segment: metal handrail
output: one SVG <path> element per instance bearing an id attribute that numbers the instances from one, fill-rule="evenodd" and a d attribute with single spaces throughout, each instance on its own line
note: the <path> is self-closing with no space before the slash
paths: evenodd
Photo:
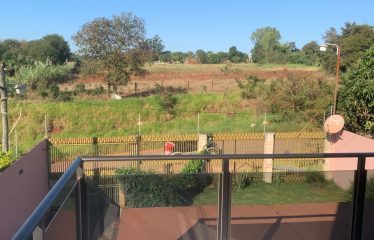
<path id="1" fill-rule="evenodd" d="M 276 158 L 280 159 L 289 158 L 352 158 L 356 158 L 361 156 L 366 157 L 374 157 L 374 152 L 358 152 L 356 153 L 292 153 L 282 154 L 284 153 L 276 154 L 228 154 L 206 155 L 201 154 L 187 155 L 152 155 L 130 156 L 93 156 L 81 157 L 82 161 L 90 161 L 88 162 L 97 161 L 142 161 L 146 160 L 149 161 L 172 160 L 198 160 L 202 159 L 206 160 L 219 159 L 259 159 Z"/>
<path id="2" fill-rule="evenodd" d="M 37 207 L 13 237 L 12 240 L 21 240 L 28 239 L 33 232 L 33 230 L 37 227 L 38 223 L 42 220 L 48 210 L 56 199 L 59 194 L 67 184 L 73 175 L 76 174 L 76 170 L 81 166 L 82 160 L 79 156 L 77 159 L 73 161 L 69 168 L 66 171 L 59 179 L 56 183 L 43 199 Z"/>
<path id="3" fill-rule="evenodd" d="M 229 221 L 230 198 L 229 161 L 237 159 L 272 159 L 276 158 L 280 159 L 291 158 L 358 158 L 358 163 L 355 174 L 354 203 L 354 214 L 352 224 L 352 234 L 351 239 L 360 239 L 362 232 L 362 221 L 363 217 L 366 180 L 365 159 L 368 157 L 374 157 L 374 152 L 359 152 L 355 153 L 299 153 L 277 154 L 229 154 L 207 155 L 200 154 L 188 155 L 152 155 L 130 156 L 112 156 L 78 157 L 60 178 L 27 220 L 17 232 L 12 239 L 27 239 L 33 232 L 33 231 L 42 220 L 48 210 L 71 178 L 83 164 L 83 162 L 104 161 L 137 161 L 184 160 L 206 160 L 223 159 L 222 170 L 222 178 L 220 190 L 222 197 L 220 204 L 222 219 L 218 239 L 229 239 L 230 232 Z M 78 190 L 79 193 L 84 195 L 84 191 L 81 186 Z M 84 239 L 82 232 L 79 239 Z M 79 214 L 82 215 L 81 209 L 78 209 Z M 83 195 L 82 199 L 87 198 Z M 83 183 L 77 179 L 82 185 Z M 78 223 L 82 223 L 81 219 Z"/>

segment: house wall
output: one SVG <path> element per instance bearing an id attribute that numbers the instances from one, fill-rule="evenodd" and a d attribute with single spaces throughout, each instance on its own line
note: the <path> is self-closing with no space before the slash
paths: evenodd
<path id="1" fill-rule="evenodd" d="M 0 174 L 0 239 L 10 239 L 30 215 L 47 193 L 49 189 L 48 182 L 48 144 L 46 139 L 45 139 L 29 152 L 23 156 Z"/>
<path id="2" fill-rule="evenodd" d="M 374 152 L 374 140 L 369 138 L 364 137 L 348 131 L 343 130 L 341 133 L 331 136 L 327 137 L 325 145 L 325 152 L 336 153 L 344 153 L 367 152 Z M 354 176 L 354 171 L 357 167 L 357 158 L 332 158 L 330 159 L 326 159 L 325 162 L 324 170 L 327 171 L 329 176 L 339 185 L 346 188 L 350 186 Z M 366 167 L 369 175 L 373 175 L 374 171 L 374 158 L 366 158 Z"/>

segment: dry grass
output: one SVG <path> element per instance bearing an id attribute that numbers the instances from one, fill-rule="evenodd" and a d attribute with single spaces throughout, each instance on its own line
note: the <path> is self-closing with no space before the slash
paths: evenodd
<path id="1" fill-rule="evenodd" d="M 284 78 L 290 73 L 303 77 L 308 76 L 316 79 L 327 78 L 318 68 L 299 65 L 267 65 L 261 66 L 254 64 L 164 64 L 158 64 L 145 67 L 150 73 L 143 77 L 134 77 L 128 86 L 120 88 L 119 92 L 124 96 L 146 93 L 150 93 L 155 89 L 157 85 L 165 87 L 171 87 L 175 89 L 179 88 L 187 92 L 194 93 L 205 92 L 226 93 L 238 89 L 235 79 L 243 80 L 249 75 L 253 75 L 267 79 Z M 79 79 L 73 84 L 67 84 L 61 85 L 62 89 L 73 89 L 74 85 L 80 83 L 84 83 L 87 89 L 94 88 L 102 84 L 103 77 L 85 77 Z"/>

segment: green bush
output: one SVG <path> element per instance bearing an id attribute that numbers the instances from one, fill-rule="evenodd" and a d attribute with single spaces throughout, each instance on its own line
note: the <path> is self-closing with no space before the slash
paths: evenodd
<path id="1" fill-rule="evenodd" d="M 307 171 L 306 173 L 305 171 L 306 178 L 305 182 L 309 184 L 314 184 L 321 185 L 327 183 L 327 181 L 325 177 L 323 172 L 319 171 Z"/>
<path id="2" fill-rule="evenodd" d="M 374 203 L 374 177 L 371 177 L 367 179 L 365 194 L 365 199 L 367 202 Z M 353 199 L 353 191 L 354 187 L 353 186 L 353 182 L 350 187 L 346 192 L 345 200 L 348 201 L 352 201 Z"/>
<path id="3" fill-rule="evenodd" d="M 251 174 L 243 173 L 235 173 L 234 176 L 234 189 L 238 191 L 240 191 L 251 184 L 252 180 Z"/>
<path id="4" fill-rule="evenodd" d="M 200 173 L 203 165 L 203 161 L 192 161 L 182 170 L 182 174 L 166 175 L 162 175 L 151 172 L 147 172 L 134 168 L 120 169 L 116 170 L 117 177 L 122 184 L 126 195 L 126 206 L 135 208 L 144 207 L 186 206 L 191 205 L 195 196 L 203 191 L 205 187 L 206 187 L 212 183 L 212 176 Z"/>
<path id="5" fill-rule="evenodd" d="M 15 161 L 15 159 L 12 152 L 10 151 L 9 151 L 5 153 L 4 152 L 0 152 L 0 171 L 3 171 L 5 169 Z"/>
<path id="6" fill-rule="evenodd" d="M 37 89 L 40 90 L 50 89 L 50 86 L 65 82 L 73 79 L 72 70 L 73 66 L 69 65 L 51 66 L 46 65 L 39 62 L 35 67 L 29 68 L 22 68 L 17 71 L 16 74 L 12 79 L 12 81 L 17 82 L 22 82 L 27 83 L 29 87 L 33 90 Z"/>
<path id="7" fill-rule="evenodd" d="M 160 105 L 164 111 L 165 111 L 170 114 L 174 116 L 175 114 L 175 108 L 177 104 L 177 98 L 171 94 L 169 93 L 165 94 L 162 94 L 160 97 Z"/>

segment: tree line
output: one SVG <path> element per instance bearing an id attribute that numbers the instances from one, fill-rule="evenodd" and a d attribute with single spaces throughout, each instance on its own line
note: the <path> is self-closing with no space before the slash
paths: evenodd
<path id="1" fill-rule="evenodd" d="M 264 27 L 256 30 L 251 36 L 251 40 L 254 46 L 251 52 L 251 58 L 253 62 L 261 64 L 268 63 L 283 64 L 288 63 L 303 64 L 307 65 L 320 66 L 328 72 L 335 73 L 336 57 L 336 49 L 328 47 L 327 52 L 320 52 L 319 45 L 316 41 L 311 41 L 306 44 L 300 49 L 297 48 L 294 42 L 281 43 L 281 33 L 275 27 Z M 363 56 L 368 49 L 374 44 L 374 30 L 373 26 L 366 24 L 357 24 L 348 22 L 342 27 L 340 33 L 334 28 L 328 29 L 323 35 L 323 40 L 329 43 L 336 44 L 340 47 L 341 53 L 341 62 L 340 71 L 345 72 L 359 59 Z"/>

